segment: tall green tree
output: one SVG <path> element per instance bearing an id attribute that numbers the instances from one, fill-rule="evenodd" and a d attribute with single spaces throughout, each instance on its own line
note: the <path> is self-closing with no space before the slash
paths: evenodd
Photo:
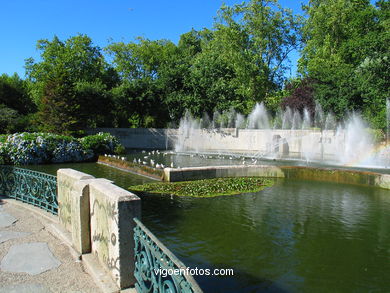
<path id="1" fill-rule="evenodd" d="M 27 81 L 23 80 L 15 73 L 14 75 L 10 76 L 4 74 L 0 76 L 0 133 L 10 133 L 19 131 L 30 130 L 31 128 L 31 122 L 33 114 L 36 110 L 35 104 L 33 103 L 28 94 L 27 87 Z"/>
<path id="2" fill-rule="evenodd" d="M 43 125 L 43 130 L 46 131 L 61 134 L 72 135 L 76 134 L 81 130 L 79 117 L 80 113 L 80 108 L 77 102 L 74 88 L 72 78 L 68 72 L 61 68 L 57 68 L 48 79 L 44 86 L 42 98 L 39 105 L 39 117 L 42 121 L 46 121 Z"/>
<path id="3" fill-rule="evenodd" d="M 117 120 L 118 126 L 143 127 L 163 127 L 169 121 L 169 112 L 165 98 L 171 92 L 175 90 L 175 83 L 168 71 L 174 69 L 175 56 L 177 56 L 177 49 L 176 45 L 169 41 L 164 40 L 152 41 L 142 38 L 138 38 L 136 42 L 125 43 L 121 42 L 112 44 L 107 47 L 107 52 L 113 57 L 113 61 L 122 81 L 121 85 L 112 90 L 115 107 L 115 112 L 120 114 Z"/>
<path id="4" fill-rule="evenodd" d="M 284 73 L 288 65 L 288 54 L 299 46 L 300 42 L 299 38 L 301 23 L 301 19 L 293 15 L 291 11 L 281 7 L 276 0 L 263 1 L 257 0 L 252 0 L 246 3 L 232 6 L 223 6 L 219 11 L 214 28 L 212 40 L 205 42 L 201 52 L 194 59 L 190 74 L 190 80 L 193 91 L 193 102 L 200 101 L 198 108 L 209 111 L 213 109 L 220 110 L 227 110 L 233 107 L 241 112 L 248 113 L 255 103 L 264 100 L 271 93 L 281 88 L 284 78 Z"/>
<path id="5" fill-rule="evenodd" d="M 56 92 L 72 92 L 72 106 L 78 109 L 77 116 L 72 116 L 76 121 L 71 121 L 68 130 L 62 126 L 55 132 L 60 132 L 75 130 L 73 126 L 77 125 L 79 130 L 89 127 L 104 126 L 110 126 L 102 124 L 111 119 L 103 119 L 102 117 L 110 113 L 110 99 L 108 91 L 117 84 L 119 80 L 116 73 L 105 60 L 101 49 L 97 46 L 93 45 L 92 41 L 87 35 L 77 35 L 62 42 L 57 36 L 50 40 L 39 40 L 37 44 L 37 48 L 41 53 L 41 59 L 37 62 L 31 58 L 26 60 L 26 71 L 30 86 L 29 88 L 30 94 L 40 110 L 45 109 L 45 115 L 53 108 L 46 106 L 51 103 L 48 99 L 56 97 L 54 104 L 60 103 L 61 96 L 53 93 Z M 44 128 L 52 128 L 56 123 L 50 125 L 46 125 L 48 122 L 43 115 L 39 115 L 41 123 Z M 66 75 L 64 86 L 70 87 L 67 89 L 57 88 L 58 82 L 64 79 Z M 64 101 L 70 98 L 68 95 L 64 95 Z"/>
<path id="6" fill-rule="evenodd" d="M 344 114 L 347 110 L 357 110 L 362 112 L 378 127 L 384 127 L 384 114 L 385 100 L 388 95 L 388 77 L 389 39 L 389 7 L 387 1 L 378 1 L 376 7 L 367 0 L 311 0 L 305 9 L 308 15 L 304 30 L 305 44 L 299 64 L 300 71 L 303 75 L 315 80 L 315 97 L 323 106 L 325 110 L 335 112 L 340 119 Z M 372 119 L 375 115 L 380 119 Z"/>
<path id="7" fill-rule="evenodd" d="M 6 106 L 15 110 L 21 114 L 27 114 L 35 111 L 34 103 L 31 100 L 28 95 L 27 88 L 27 82 L 22 79 L 15 73 L 14 75 L 10 76 L 4 74 L 0 76 L 0 103 Z"/>

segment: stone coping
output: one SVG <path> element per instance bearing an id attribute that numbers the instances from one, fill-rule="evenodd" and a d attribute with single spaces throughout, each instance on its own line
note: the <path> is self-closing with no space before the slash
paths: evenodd
<path id="1" fill-rule="evenodd" d="M 164 180 L 171 182 L 194 180 L 230 177 L 246 177 L 255 176 L 273 178 L 285 178 L 309 180 L 361 185 L 368 186 L 372 186 L 386 189 L 390 189 L 390 175 L 367 171 L 348 170 L 342 169 L 322 168 L 298 166 L 280 166 L 258 165 L 243 166 L 241 165 L 235 165 L 231 166 L 218 166 L 196 167 L 189 167 L 177 169 L 173 168 L 164 168 Z"/>

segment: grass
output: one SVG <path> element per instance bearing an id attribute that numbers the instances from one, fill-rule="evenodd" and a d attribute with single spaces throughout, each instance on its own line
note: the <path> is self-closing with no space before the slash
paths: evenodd
<path id="1" fill-rule="evenodd" d="M 257 192 L 267 187 L 272 186 L 274 182 L 272 179 L 268 179 L 257 177 L 236 177 L 234 178 L 220 178 L 200 180 L 180 182 L 163 182 L 138 185 L 129 187 L 130 191 L 155 194 L 167 194 L 180 196 L 201 197 L 212 197 L 226 195 L 232 195 L 251 192 Z"/>

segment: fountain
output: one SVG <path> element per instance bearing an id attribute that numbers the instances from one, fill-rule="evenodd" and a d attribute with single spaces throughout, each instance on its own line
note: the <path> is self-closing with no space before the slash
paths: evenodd
<path id="1" fill-rule="evenodd" d="M 218 154 L 232 154 L 259 159 L 298 160 L 308 163 L 315 162 L 323 164 L 380 168 L 387 167 L 388 163 L 385 158 L 389 155 L 389 147 L 382 147 L 379 152 L 373 140 L 368 124 L 356 113 L 350 113 L 345 120 L 337 123 L 333 113 L 324 113 L 320 104 L 316 102 L 315 111 L 312 115 L 307 108 L 301 112 L 288 107 L 283 111 L 279 111 L 273 118 L 269 113 L 264 104 L 260 103 L 255 105 L 252 111 L 247 117 L 231 109 L 223 113 L 216 112 L 211 121 L 204 118 L 197 119 L 187 112 L 181 120 L 175 145 L 175 152 L 190 152 Z M 390 103 L 388 99 L 386 104 L 387 114 L 387 125 L 390 121 Z M 388 141 L 390 136 L 388 125 L 387 136 Z"/>

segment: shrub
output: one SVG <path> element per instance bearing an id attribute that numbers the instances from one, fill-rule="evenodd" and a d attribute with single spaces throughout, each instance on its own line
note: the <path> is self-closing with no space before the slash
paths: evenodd
<path id="1" fill-rule="evenodd" d="M 104 154 L 111 154 L 116 153 L 116 148 L 117 150 L 121 146 L 117 138 L 108 133 L 103 133 L 101 132 L 95 135 L 91 135 L 84 137 L 80 139 L 80 142 L 84 150 L 91 150 L 94 154 L 96 156 Z"/>
<path id="2" fill-rule="evenodd" d="M 108 134 L 99 133 L 98 135 L 88 136 L 81 139 L 77 139 L 70 136 L 57 135 L 49 133 L 16 133 L 11 135 L 0 135 L 0 164 L 10 164 L 21 165 L 32 164 L 53 163 L 76 162 L 90 161 L 103 152 L 109 153 L 113 153 L 120 145 L 116 138 Z"/>

